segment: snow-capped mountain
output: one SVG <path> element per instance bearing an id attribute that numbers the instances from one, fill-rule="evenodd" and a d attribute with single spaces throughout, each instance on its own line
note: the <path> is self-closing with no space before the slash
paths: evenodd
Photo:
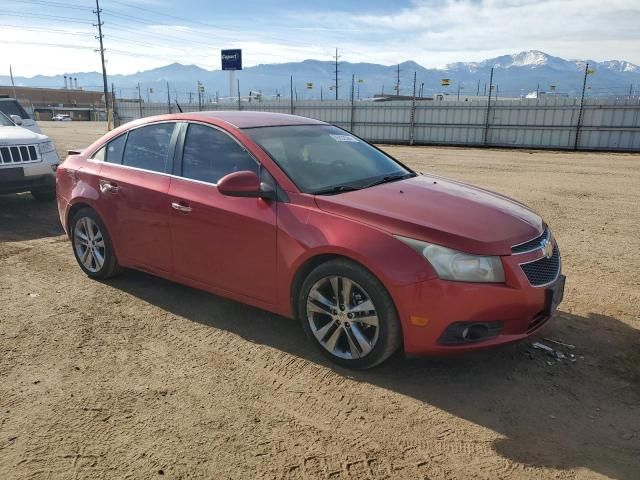
<path id="1" fill-rule="evenodd" d="M 400 63 L 400 94 L 409 95 L 413 90 L 413 76 L 415 71 L 417 94 L 421 89 L 425 96 L 442 92 L 456 95 L 459 86 L 463 95 L 484 94 L 489 80 L 490 70 L 494 67 L 494 84 L 499 95 L 516 97 L 535 90 L 552 90 L 559 94 L 576 95 L 581 91 L 586 62 L 596 72 L 588 78 L 589 94 L 627 95 L 630 90 L 640 95 L 640 67 L 629 62 L 620 60 L 597 62 L 590 60 L 568 60 L 536 50 L 530 50 L 480 61 L 451 63 L 442 69 L 427 69 L 412 61 Z M 128 75 L 109 75 L 109 82 L 114 84 L 117 97 L 137 97 L 136 85 L 140 83 L 142 92 L 152 89 L 151 100 L 162 101 L 166 100 L 166 83 L 170 84 L 171 95 L 183 100 L 197 98 L 197 81 L 205 84 L 206 96 L 228 96 L 228 72 L 206 70 L 197 66 L 175 63 L 161 67 Z M 240 82 L 241 95 L 247 95 L 250 91 L 260 91 L 266 96 L 279 94 L 289 97 L 290 76 L 293 76 L 295 93 L 300 99 L 319 98 L 321 89 L 325 98 L 334 98 L 335 93 L 329 90 L 334 81 L 334 63 L 330 61 L 307 60 L 300 62 L 258 65 L 246 68 L 235 75 Z M 339 98 L 345 99 L 350 96 L 352 75 L 357 81 L 356 88 L 362 98 L 381 93 L 392 94 L 397 81 L 397 65 L 340 62 Z M 63 75 L 54 76 L 16 77 L 16 85 L 41 86 L 64 85 Z M 77 78 L 79 85 L 88 89 L 101 90 L 102 78 L 98 72 L 68 73 Z M 11 80 L 6 76 L 0 76 L 0 84 L 9 85 Z M 450 87 L 442 87 L 442 78 L 449 78 Z M 306 89 L 307 82 L 313 82 L 313 90 Z"/>

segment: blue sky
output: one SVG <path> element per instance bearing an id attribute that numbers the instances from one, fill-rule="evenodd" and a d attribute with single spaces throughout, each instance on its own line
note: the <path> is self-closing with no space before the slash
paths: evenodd
<path id="1" fill-rule="evenodd" d="M 210 69 L 220 68 L 220 48 L 242 48 L 245 65 L 297 61 L 309 58 L 330 60 L 336 47 L 340 48 L 341 61 L 372 62 L 390 65 L 406 60 L 414 60 L 427 67 L 439 67 L 457 61 L 475 61 L 508 53 L 536 49 L 567 58 L 602 60 L 621 59 L 640 64 L 640 0 L 628 0 L 393 0 L 343 1 L 263 0 L 259 1 L 151 0 L 101 0 L 109 73 L 130 73 L 175 62 L 194 64 Z M 0 4 L 0 68 L 5 75 L 11 63 L 15 74 L 25 76 L 99 70 L 99 58 L 96 53 L 94 0 L 3 0 Z"/>

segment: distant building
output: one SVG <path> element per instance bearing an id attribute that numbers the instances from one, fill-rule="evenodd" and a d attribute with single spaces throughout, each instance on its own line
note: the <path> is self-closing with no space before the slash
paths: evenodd
<path id="1" fill-rule="evenodd" d="M 0 86 L 0 95 L 14 98 L 14 89 L 16 98 L 29 114 L 37 120 L 51 120 L 55 114 L 69 114 L 73 120 L 106 120 L 103 92 L 78 89 L 24 87 Z"/>

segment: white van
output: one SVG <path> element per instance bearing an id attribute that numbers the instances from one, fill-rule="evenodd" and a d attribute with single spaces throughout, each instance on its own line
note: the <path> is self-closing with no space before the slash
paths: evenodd
<path id="1" fill-rule="evenodd" d="M 0 95 L 0 113 L 4 113 L 8 117 L 16 124 L 39 134 L 42 133 L 38 125 L 27 112 L 18 102 L 16 99 L 4 95 Z"/>

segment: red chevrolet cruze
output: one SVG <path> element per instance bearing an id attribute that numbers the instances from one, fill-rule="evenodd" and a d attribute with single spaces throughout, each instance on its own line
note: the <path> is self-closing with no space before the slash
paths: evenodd
<path id="1" fill-rule="evenodd" d="M 352 368 L 371 368 L 402 347 L 406 354 L 445 354 L 494 346 L 523 339 L 542 326 L 562 300 L 564 285 L 558 246 L 544 221 L 524 205 L 496 193 L 432 175 L 419 174 L 358 137 L 325 122 L 289 115 L 253 112 L 205 112 L 144 118 L 115 129 L 79 154 L 69 156 L 57 172 L 57 197 L 61 221 L 70 237 L 76 259 L 87 276 L 104 280 L 128 266 L 290 317 L 297 317 L 315 344 L 333 361 Z"/>

